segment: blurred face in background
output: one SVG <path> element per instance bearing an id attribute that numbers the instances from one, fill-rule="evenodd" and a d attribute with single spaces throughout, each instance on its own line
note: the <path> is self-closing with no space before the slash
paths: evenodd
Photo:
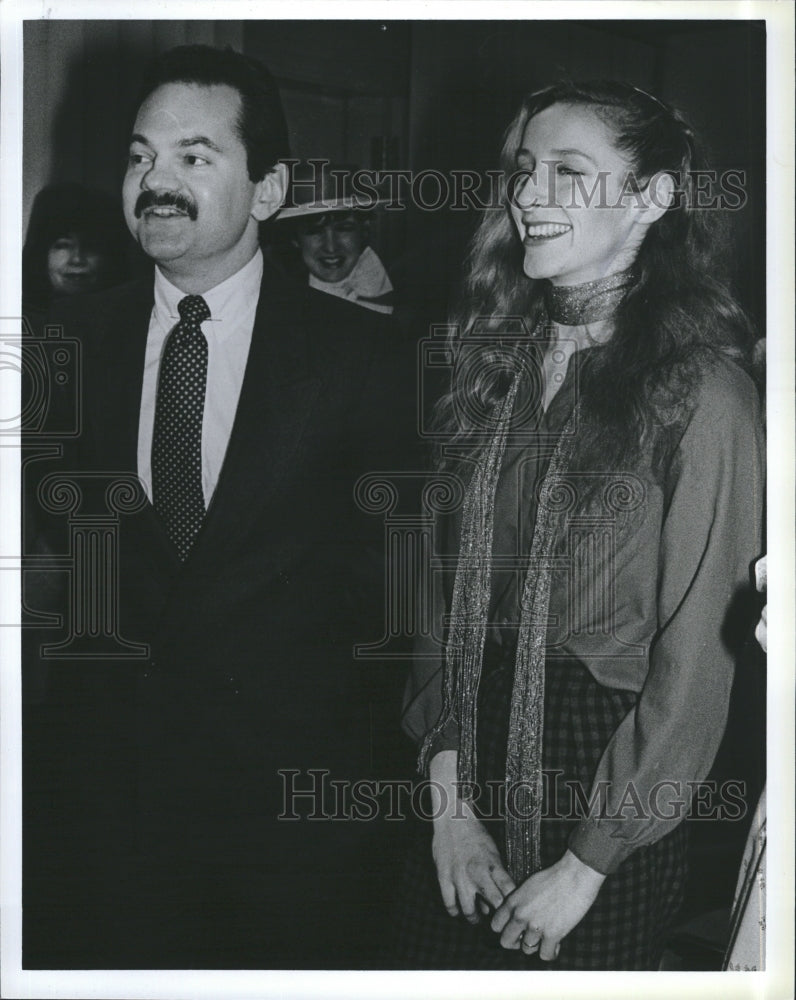
<path id="1" fill-rule="evenodd" d="M 359 220 L 354 212 L 337 212 L 310 216 L 299 224 L 295 241 L 305 265 L 316 278 L 327 283 L 335 283 L 344 280 L 352 271 L 367 244 L 367 223 Z"/>
<path id="2" fill-rule="evenodd" d="M 49 248 L 47 256 L 47 271 L 53 293 L 57 295 L 69 295 L 93 290 L 98 287 L 102 262 L 102 255 L 97 249 L 87 244 L 84 238 L 74 232 L 58 238 Z"/>

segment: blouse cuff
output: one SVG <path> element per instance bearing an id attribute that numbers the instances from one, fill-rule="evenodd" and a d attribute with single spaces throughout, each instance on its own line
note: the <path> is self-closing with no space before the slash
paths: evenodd
<path id="1" fill-rule="evenodd" d="M 573 854 L 581 861 L 603 875 L 609 875 L 616 871 L 633 850 L 624 840 L 612 835 L 602 828 L 598 819 L 584 819 L 570 836 L 568 845 Z"/>
<path id="2" fill-rule="evenodd" d="M 448 750 L 459 750 L 459 728 L 456 720 L 451 720 L 435 738 L 430 745 L 426 760 L 430 763 L 434 756 L 441 752 Z"/>

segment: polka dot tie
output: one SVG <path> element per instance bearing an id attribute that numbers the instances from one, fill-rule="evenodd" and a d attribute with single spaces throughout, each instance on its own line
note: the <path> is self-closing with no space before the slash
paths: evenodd
<path id="1" fill-rule="evenodd" d="M 200 324 L 212 315 L 202 296 L 188 295 L 178 303 L 180 321 L 169 336 L 162 356 L 158 381 L 152 449 L 152 486 L 154 507 L 164 522 L 168 534 L 183 561 L 187 557 L 206 513 L 202 485 L 202 427 L 206 389 L 208 346 Z"/>

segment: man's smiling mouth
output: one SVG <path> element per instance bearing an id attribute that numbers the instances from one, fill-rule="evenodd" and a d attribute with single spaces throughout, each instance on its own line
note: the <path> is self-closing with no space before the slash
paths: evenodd
<path id="1" fill-rule="evenodd" d="M 153 217 L 164 219 L 176 217 L 188 217 L 186 213 L 172 206 L 154 206 L 143 211 L 146 218 Z"/>

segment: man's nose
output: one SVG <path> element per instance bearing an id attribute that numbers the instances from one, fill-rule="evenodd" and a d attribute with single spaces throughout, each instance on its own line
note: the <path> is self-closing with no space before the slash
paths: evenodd
<path id="1" fill-rule="evenodd" d="M 144 175 L 142 179 L 142 187 L 153 191 L 168 190 L 177 190 L 178 183 L 174 169 L 167 161 L 157 158 L 153 162 L 149 169 Z"/>

